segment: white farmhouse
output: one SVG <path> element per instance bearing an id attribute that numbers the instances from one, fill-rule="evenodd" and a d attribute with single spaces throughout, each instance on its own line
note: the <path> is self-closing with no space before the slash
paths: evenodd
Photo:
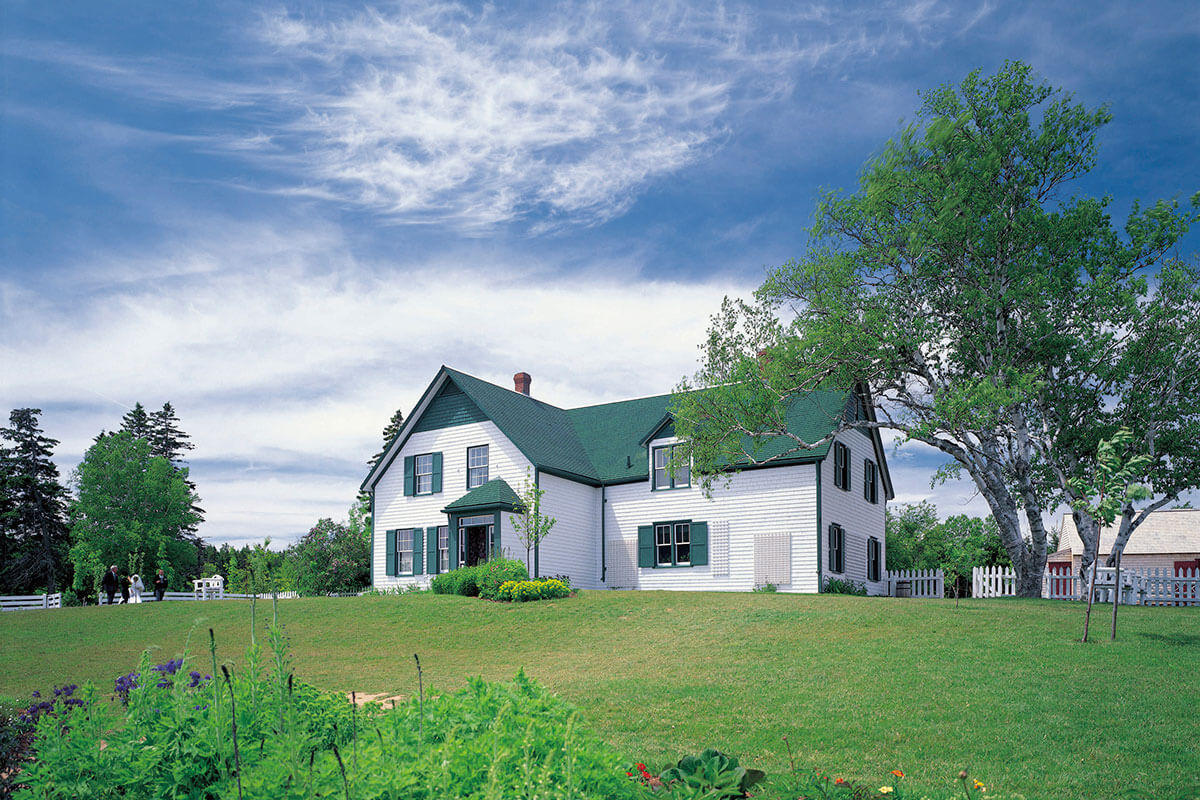
<path id="1" fill-rule="evenodd" d="M 538 575 L 569 575 L 573 585 L 582 588 L 746 591 L 770 583 L 782 591 L 816 593 L 829 578 L 864 583 L 871 594 L 886 594 L 885 503 L 894 496 L 879 434 L 847 429 L 826 445 L 730 473 L 728 482 L 718 481 L 708 499 L 683 468 L 672 475 L 666 467 L 675 438 L 668 394 L 572 409 L 559 408 L 529 397 L 530 375 L 517 373 L 512 391 L 443 366 L 364 482 L 373 504 L 372 584 L 381 589 L 427 582 L 430 576 L 503 553 L 525 556 L 510 519 L 519 506 L 517 492 L 528 474 L 544 492 L 541 508 L 558 522 L 535 552 Z M 858 392 L 814 392 L 792 404 L 788 429 L 810 442 L 835 430 L 845 415 L 870 414 L 870 403 Z"/>

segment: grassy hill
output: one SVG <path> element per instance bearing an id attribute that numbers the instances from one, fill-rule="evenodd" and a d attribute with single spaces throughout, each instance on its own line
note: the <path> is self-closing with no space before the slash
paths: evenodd
<path id="1" fill-rule="evenodd" d="M 1081 645 L 1082 608 L 1063 602 L 1000 600 L 954 602 L 771 594 L 589 592 L 571 600 L 513 605 L 431 594 L 280 601 L 279 612 L 293 649 L 298 676 L 325 689 L 408 694 L 416 691 L 412 654 L 420 653 L 426 687 L 457 690 L 469 675 L 507 681 L 519 668 L 580 708 L 592 726 L 629 757 L 659 765 L 712 745 L 772 774 L 788 769 L 787 736 L 799 767 L 815 767 L 836 776 L 875 781 L 898 767 L 923 786 L 947 786 L 963 766 L 988 784 L 989 793 L 1037 798 L 1200 797 L 1200 758 L 1196 722 L 1200 701 L 1200 609 L 1122 608 L 1118 641 L 1107 642 L 1107 607 L 1094 620 L 1095 643 Z M 249 639 L 249 602 L 225 601 L 5 613 L 0 619 L 0 694 L 19 699 L 59 683 L 93 681 L 104 687 L 135 666 L 144 647 L 157 648 L 157 662 L 182 653 L 190 636 L 190 652 L 207 657 L 207 628 L 216 630 L 219 658 L 240 662 Z M 270 617 L 270 601 L 257 604 L 260 623 Z"/>

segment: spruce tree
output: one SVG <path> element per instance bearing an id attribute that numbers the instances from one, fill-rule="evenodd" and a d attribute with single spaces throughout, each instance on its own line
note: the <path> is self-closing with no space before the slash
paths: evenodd
<path id="1" fill-rule="evenodd" d="M 179 420 L 170 402 L 166 402 L 160 411 L 152 412 L 149 416 L 148 437 L 152 455 L 165 458 L 177 467 L 185 452 L 194 449 L 194 445 L 189 441 L 190 437 L 179 428 Z"/>
<path id="2" fill-rule="evenodd" d="M 151 422 L 150 417 L 141 403 L 137 402 L 133 408 L 123 416 L 121 430 L 127 431 L 135 438 L 145 439 L 149 441 L 151 434 Z"/>
<path id="3" fill-rule="evenodd" d="M 383 455 L 389 445 L 399 432 L 403 424 L 404 418 L 401 409 L 397 409 L 383 430 L 382 435 L 382 446 L 380 451 L 374 455 L 369 463 L 373 467 Z"/>
<path id="4" fill-rule="evenodd" d="M 24 408 L 11 411 L 9 428 L 0 429 L 0 438 L 9 444 L 0 448 L 0 540 L 4 550 L 5 588 L 21 590 L 44 585 L 48 593 L 55 593 L 67 572 L 68 528 L 66 522 L 66 489 L 60 484 L 58 469 L 51 459 L 53 449 L 59 442 L 44 435 L 38 420 L 41 409 Z"/>

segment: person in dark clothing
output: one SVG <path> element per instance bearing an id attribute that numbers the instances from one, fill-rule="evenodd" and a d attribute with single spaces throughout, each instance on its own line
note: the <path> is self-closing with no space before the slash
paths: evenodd
<path id="1" fill-rule="evenodd" d="M 128 604 L 130 599 L 130 592 L 131 580 L 127 575 L 120 578 L 122 601 L 123 604 Z"/>
<path id="2" fill-rule="evenodd" d="M 162 569 L 159 569 L 153 580 L 153 587 L 156 601 L 162 602 L 164 599 L 165 592 L 167 588 L 167 580 Z"/>
<path id="3" fill-rule="evenodd" d="M 102 581 L 102 588 L 106 595 L 108 605 L 112 605 L 114 600 L 115 593 L 121 584 L 117 571 L 117 565 L 112 565 L 109 571 L 104 574 Z"/>

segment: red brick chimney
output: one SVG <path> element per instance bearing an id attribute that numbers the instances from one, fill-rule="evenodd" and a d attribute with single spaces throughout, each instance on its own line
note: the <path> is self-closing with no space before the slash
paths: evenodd
<path id="1" fill-rule="evenodd" d="M 531 376 L 525 372 L 520 372 L 515 374 L 513 378 L 514 382 L 514 391 L 521 393 L 529 397 L 530 392 Z"/>

